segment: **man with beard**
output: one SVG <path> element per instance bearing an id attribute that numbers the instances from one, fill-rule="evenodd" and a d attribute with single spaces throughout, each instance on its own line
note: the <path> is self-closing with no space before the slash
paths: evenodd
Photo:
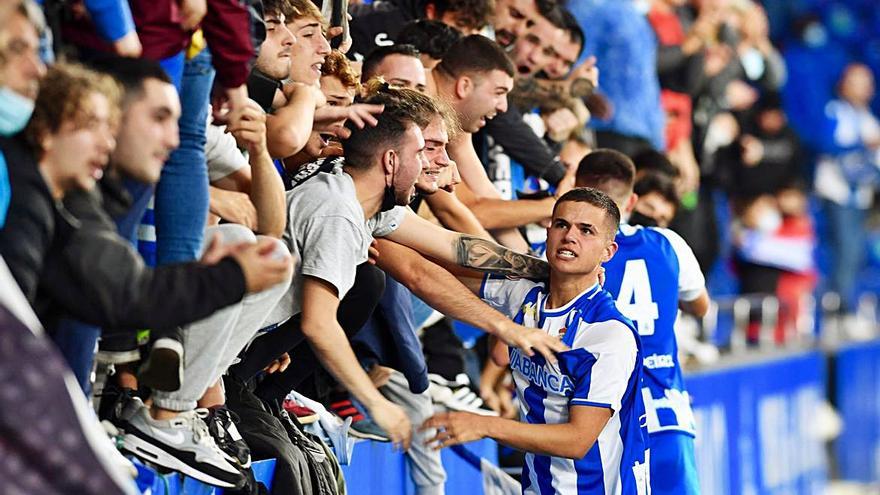
<path id="1" fill-rule="evenodd" d="M 314 168 L 303 169 L 301 183 L 288 193 L 289 218 L 284 240 L 303 260 L 295 276 L 293 289 L 281 303 L 281 310 L 300 314 L 302 336 L 311 346 L 323 366 L 361 403 L 395 443 L 407 445 L 411 435 L 410 423 L 401 409 L 382 397 L 358 363 L 336 316 L 340 301 L 353 286 L 358 266 L 366 263 L 373 237 L 387 237 L 430 256 L 470 267 L 523 276 L 540 276 L 544 265 L 538 260 L 509 252 L 491 242 L 441 229 L 417 217 L 406 209 L 393 207 L 409 204 L 415 191 L 415 184 L 424 166 L 425 140 L 422 131 L 440 111 L 429 97 L 408 89 L 394 89 L 385 85 L 364 99 L 365 103 L 385 105 L 376 126 L 357 129 L 350 123 L 351 136 L 343 142 L 344 159 L 336 159 L 332 172 L 315 174 Z M 530 352 L 532 347 L 549 356 L 560 345 L 537 334 L 508 327 L 498 331 L 499 338 Z M 291 388 L 289 378 L 274 376 L 262 383 L 257 391 L 264 399 L 283 398 Z"/>

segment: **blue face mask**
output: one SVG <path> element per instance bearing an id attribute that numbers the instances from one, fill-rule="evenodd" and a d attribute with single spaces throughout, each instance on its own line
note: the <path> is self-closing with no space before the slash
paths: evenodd
<path id="1" fill-rule="evenodd" d="M 30 118 L 34 108 L 34 102 L 31 100 L 5 87 L 0 87 L 0 135 L 9 136 L 20 132 L 25 126 Z"/>

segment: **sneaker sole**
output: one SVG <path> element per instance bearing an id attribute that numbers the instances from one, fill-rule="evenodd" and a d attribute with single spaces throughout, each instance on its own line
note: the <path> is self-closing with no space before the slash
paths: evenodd
<path id="1" fill-rule="evenodd" d="M 304 425 L 309 424 L 315 423 L 319 420 L 319 416 L 316 414 L 312 415 L 306 416 L 296 416 L 296 418 L 299 422 L 299 423 Z"/>
<path id="2" fill-rule="evenodd" d="M 348 432 L 350 436 L 361 439 L 378 441 L 385 443 L 389 443 L 390 439 L 387 437 L 383 437 L 376 434 L 358 431 L 353 428 L 349 428 Z"/>
<path id="3" fill-rule="evenodd" d="M 231 456 L 221 449 L 221 452 L 224 458 L 231 464 L 239 467 L 243 469 L 247 469 L 251 467 L 252 463 L 252 459 L 249 455 L 246 463 L 242 464 L 239 460 Z"/>
<path id="4" fill-rule="evenodd" d="M 236 488 L 243 485 L 221 480 L 203 472 L 187 464 L 154 445 L 132 434 L 125 434 L 123 442 L 123 450 L 162 467 L 177 471 L 190 477 L 216 487 L 227 488 Z"/>
<path id="5" fill-rule="evenodd" d="M 179 390 L 182 382 L 182 377 L 181 354 L 174 349 L 166 348 L 154 348 L 147 359 L 139 372 L 138 377 L 141 384 L 154 390 L 158 390 L 168 392 L 173 392 Z"/>

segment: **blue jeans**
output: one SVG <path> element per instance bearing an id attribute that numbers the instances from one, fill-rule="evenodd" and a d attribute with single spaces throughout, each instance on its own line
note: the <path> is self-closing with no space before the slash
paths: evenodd
<path id="1" fill-rule="evenodd" d="M 353 347 L 362 365 L 370 366 L 377 363 L 400 371 L 409 383 L 411 391 L 416 394 L 424 392 L 428 388 L 427 366 L 413 322 L 411 301 L 412 295 L 409 290 L 390 276 L 385 276 L 385 288 L 376 310 L 361 330 L 352 340 Z"/>
<path id="2" fill-rule="evenodd" d="M 857 277 L 863 263 L 866 241 L 864 229 L 865 211 L 853 206 L 845 206 L 826 200 L 824 204 L 829 232 L 828 241 L 832 257 L 830 279 L 830 288 L 840 294 L 841 300 L 841 310 L 850 313 L 854 312 L 856 308 Z"/>
<path id="3" fill-rule="evenodd" d="M 96 349 L 101 332 L 101 328 L 71 319 L 65 318 L 60 320 L 55 330 L 51 336 L 60 353 L 64 358 L 74 375 L 83 392 L 87 397 L 91 392 L 91 374 Z"/>
<path id="4" fill-rule="evenodd" d="M 158 265 L 195 260 L 198 256 L 202 245 L 209 204 L 208 189 L 209 185 L 205 155 L 206 127 L 209 100 L 215 72 L 212 66 L 210 53 L 207 48 L 184 64 L 180 90 L 182 113 L 179 121 L 180 145 L 171 155 L 165 165 L 156 189 L 154 216 L 156 229 L 157 261 Z"/>

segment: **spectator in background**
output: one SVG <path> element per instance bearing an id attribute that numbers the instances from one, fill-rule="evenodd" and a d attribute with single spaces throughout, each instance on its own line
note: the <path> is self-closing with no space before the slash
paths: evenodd
<path id="1" fill-rule="evenodd" d="M 533 77 L 555 59 L 555 46 L 565 38 L 564 23 L 560 9 L 552 9 L 534 18 L 532 24 L 523 36 L 519 36 L 509 50 L 512 59 L 517 73 L 518 77 Z"/>
<path id="2" fill-rule="evenodd" d="M 441 61 L 449 47 L 459 40 L 462 36 L 460 32 L 440 21 L 420 19 L 406 25 L 397 36 L 396 43 L 412 45 L 418 52 L 423 65 L 426 70 L 431 70 Z"/>
<path id="3" fill-rule="evenodd" d="M 45 71 L 45 67 L 39 56 L 39 32 L 44 24 L 40 10 L 32 3 L 27 1 L 14 4 L 4 22 L 0 35 L 0 136 L 8 137 L 17 133 L 24 128 L 33 111 L 34 100 L 36 99 L 40 80 Z M 0 228 L 3 227 L 11 195 L 6 161 L 0 153 Z"/>
<path id="4" fill-rule="evenodd" d="M 864 227 L 865 213 L 870 207 L 877 188 L 880 163 L 880 121 L 871 113 L 870 105 L 875 95 L 875 77 L 867 66 L 854 62 L 846 67 L 837 86 L 838 98 L 829 102 L 826 108 L 827 125 L 823 129 L 822 154 L 817 165 L 815 180 L 816 194 L 822 199 L 828 222 L 833 266 L 830 278 L 830 288 L 839 293 L 842 302 L 841 311 L 851 315 L 856 308 L 857 275 L 861 267 L 865 249 L 865 238 Z"/>
<path id="5" fill-rule="evenodd" d="M 276 14 L 284 15 L 283 23 L 287 31 L 295 36 L 290 51 L 291 62 L 289 75 L 282 78 L 289 80 L 283 85 L 281 96 L 276 96 L 273 110 L 267 118 L 269 151 L 273 158 L 285 158 L 300 152 L 307 143 L 314 129 L 322 133 L 339 133 L 338 137 L 343 138 L 349 134 L 339 122 L 350 118 L 356 126 L 376 125 L 375 115 L 381 112 L 381 106 L 356 104 L 348 106 L 326 106 L 326 99 L 318 85 L 321 74 L 321 66 L 331 52 L 323 30 L 327 23 L 321 13 L 310 0 L 289 0 L 280 4 Z M 274 17 L 279 22 L 280 17 Z"/>
<path id="6" fill-rule="evenodd" d="M 674 165 L 680 170 L 679 194 L 694 194 L 699 183 L 699 167 L 694 153 L 692 141 L 693 95 L 697 92 L 701 79 L 706 48 L 721 19 L 720 13 L 706 9 L 687 27 L 683 21 L 685 1 L 677 0 L 653 0 L 648 19 L 658 38 L 657 68 L 661 90 L 661 102 L 666 115 L 665 144 Z"/>
<path id="7" fill-rule="evenodd" d="M 321 90 L 325 97 L 329 107 L 348 107 L 352 105 L 361 88 L 360 80 L 343 53 L 334 50 L 327 58 L 321 68 L 322 74 L 320 81 Z M 285 181 L 285 187 L 290 190 L 293 185 L 292 179 L 296 174 L 300 166 L 324 157 L 341 156 L 342 150 L 337 133 L 345 124 L 346 120 L 344 117 L 324 132 L 313 130 L 305 147 L 298 153 L 283 160 Z"/>
<path id="8" fill-rule="evenodd" d="M 782 102 L 777 93 L 767 93 L 759 101 L 755 109 L 743 116 L 741 136 L 732 144 L 718 151 L 717 161 L 719 182 L 725 185 L 733 200 L 743 202 L 765 194 L 773 195 L 784 187 L 805 179 L 805 160 L 798 137 L 790 127 L 781 106 Z"/>
<path id="9" fill-rule="evenodd" d="M 375 76 L 382 76 L 390 85 L 412 89 L 422 93 L 426 92 L 427 83 L 426 72 L 420 58 L 420 54 L 413 45 L 399 44 L 377 48 L 363 61 L 361 78 L 364 83 Z"/>
<path id="10" fill-rule="evenodd" d="M 285 24 L 295 38 L 291 51 L 291 65 L 289 77 L 294 81 L 304 84 L 317 85 L 321 76 L 320 68 L 331 51 L 330 45 L 324 33 L 327 23 L 318 9 L 310 0 L 294 0 L 289 2 L 293 12 L 285 17 Z"/>
<path id="11" fill-rule="evenodd" d="M 638 199 L 629 218 L 629 224 L 649 227 L 653 226 L 667 228 L 677 213 L 679 199 L 673 179 L 669 176 L 661 173 L 650 171 L 637 176 L 634 186 L 634 191 Z"/>
<path id="12" fill-rule="evenodd" d="M 477 32 L 487 25 L 492 13 L 490 0 L 385 0 L 366 4 L 352 6 L 349 11 L 353 18 L 351 24 L 352 47 L 348 56 L 357 60 L 361 60 L 377 47 L 393 44 L 401 28 L 411 21 L 419 19 L 437 20 L 467 34 L 471 34 Z"/>
<path id="13" fill-rule="evenodd" d="M 595 56 L 603 79 L 601 92 L 610 102 L 613 108 L 612 116 L 607 119 L 592 119 L 590 127 L 596 130 L 597 146 L 616 149 L 630 155 L 647 148 L 664 149 L 664 118 L 660 102 L 660 90 L 657 73 L 657 44 L 650 26 L 644 16 L 639 13 L 634 2 L 629 0 L 583 0 L 569 3 L 569 7 L 585 33 L 584 49 L 581 57 Z"/>
<path id="14" fill-rule="evenodd" d="M 671 162 L 665 154 L 654 150 L 647 150 L 635 155 L 632 159 L 636 169 L 636 179 L 639 179 L 648 173 L 656 172 L 674 178 L 678 178 L 678 170 Z"/>
<path id="15" fill-rule="evenodd" d="M 825 119 L 824 109 L 827 102 L 835 97 L 834 90 L 839 78 L 849 60 L 849 56 L 838 42 L 830 36 L 821 19 L 816 14 L 807 14 L 794 20 L 791 39 L 786 40 L 783 52 L 789 76 L 788 81 L 783 90 L 786 111 L 792 126 L 807 145 L 814 151 L 820 150 Z"/>
<path id="16" fill-rule="evenodd" d="M 39 278 L 50 252 L 61 248 L 73 228 L 73 221 L 59 204 L 67 193 L 76 189 L 91 189 L 102 175 L 104 167 L 115 144 L 112 129 L 118 116 L 120 89 L 110 77 L 99 75 L 77 65 L 55 65 L 40 86 L 32 116 L 23 134 L 2 139 L 2 149 L 8 164 L 13 193 L 6 224 L 0 234 L 0 250 L 22 290 L 32 304 L 36 299 Z"/>
<path id="17" fill-rule="evenodd" d="M 496 0 L 495 5 L 495 14 L 492 20 L 493 35 L 496 42 L 504 48 L 510 48 L 520 36 L 524 35 L 527 29 L 533 25 L 540 12 L 552 7 L 552 3 L 544 0 Z"/>

